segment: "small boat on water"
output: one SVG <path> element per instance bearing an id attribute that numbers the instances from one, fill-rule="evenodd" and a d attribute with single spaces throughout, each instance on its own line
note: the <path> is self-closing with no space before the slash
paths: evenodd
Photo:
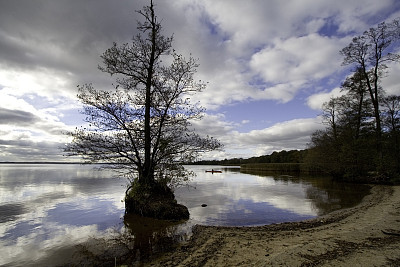
<path id="1" fill-rule="evenodd" d="M 222 171 L 220 170 L 215 170 L 211 169 L 213 170 L 207 170 L 204 172 L 218 173 L 222 173 Z"/>

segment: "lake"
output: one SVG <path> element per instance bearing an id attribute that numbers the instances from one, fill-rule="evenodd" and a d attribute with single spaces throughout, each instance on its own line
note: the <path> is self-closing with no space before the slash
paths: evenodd
<path id="1" fill-rule="evenodd" d="M 242 173 L 238 167 L 206 166 L 185 166 L 197 174 L 187 187 L 182 187 L 175 190 L 177 201 L 189 208 L 190 220 L 179 223 L 171 223 L 132 216 L 124 216 L 124 205 L 123 200 L 127 179 L 114 177 L 111 170 L 98 170 L 92 165 L 62 164 L 0 164 L 0 265 L 13 266 L 60 266 L 70 263 L 81 264 L 90 262 L 96 265 L 112 265 L 116 262 L 137 261 L 159 251 L 170 249 L 173 243 L 189 239 L 193 225 L 253 226 L 308 219 L 339 209 L 357 205 L 369 191 L 367 186 L 338 183 L 327 178 L 315 177 L 295 177 L 284 175 L 273 175 L 262 173 Z M 222 173 L 210 173 L 205 170 L 220 169 Z"/>

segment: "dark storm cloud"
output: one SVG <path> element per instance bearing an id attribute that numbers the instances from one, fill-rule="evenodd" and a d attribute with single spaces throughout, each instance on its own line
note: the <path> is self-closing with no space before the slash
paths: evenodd
<path id="1" fill-rule="evenodd" d="M 0 146 L 4 146 L 13 147 L 15 148 L 9 148 L 14 150 L 19 149 L 31 149 L 32 151 L 36 150 L 37 151 L 41 151 L 40 154 L 41 154 L 45 153 L 43 152 L 50 149 L 57 148 L 62 145 L 62 143 L 52 142 L 48 142 L 44 141 L 36 142 L 30 140 L 24 139 L 6 140 L 0 139 Z"/>
<path id="2" fill-rule="evenodd" d="M 0 125 L 6 125 L 11 126 L 15 129 L 19 128 L 22 129 L 29 129 L 42 132 L 45 132 L 54 136 L 60 135 L 66 131 L 65 127 L 57 121 L 47 120 L 36 115 L 30 112 L 25 111 L 21 110 L 14 110 L 10 109 L 0 108 Z M 9 145 L 14 145 L 16 144 L 9 143 Z M 18 144 L 21 145 L 20 140 Z"/>
<path id="3" fill-rule="evenodd" d="M 42 141 L 36 142 L 29 140 L 24 139 L 6 140 L 0 139 L 0 158 L 5 159 L 12 161 L 21 161 L 44 160 L 66 160 L 63 158 L 62 151 L 63 143 Z"/>
<path id="4" fill-rule="evenodd" d="M 125 42 L 130 40 L 135 29 L 131 29 L 136 19 L 135 11 L 139 6 L 140 1 L 48 1 L 38 0 L 40 1 L 3 1 L 0 5 L 0 50 L 2 54 L 0 62 L 10 67 L 23 68 L 34 68 L 38 67 L 56 69 L 77 72 L 87 69 L 95 72 L 97 64 L 93 61 L 98 59 L 101 52 L 112 45 L 112 41 Z"/>
<path id="5" fill-rule="evenodd" d="M 2 108 L 0 108 L 0 124 L 16 125 L 23 126 L 28 126 L 34 124 L 39 121 L 40 121 L 40 118 L 33 114 L 29 112 L 18 110 L 13 110 Z"/>

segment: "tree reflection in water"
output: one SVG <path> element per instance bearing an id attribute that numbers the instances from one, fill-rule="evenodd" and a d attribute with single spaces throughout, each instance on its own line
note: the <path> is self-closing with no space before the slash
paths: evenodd
<path id="1" fill-rule="evenodd" d="M 369 187 L 365 185 L 357 184 L 341 183 L 332 181 L 332 180 L 328 178 L 326 179 L 321 179 L 314 182 L 312 187 L 307 188 L 306 193 L 307 197 L 312 201 L 315 208 L 318 212 L 319 216 L 323 215 L 342 208 L 346 208 L 355 206 L 360 203 L 363 197 L 369 193 Z"/>
<path id="2" fill-rule="evenodd" d="M 366 185 L 338 182 L 330 177 L 300 175 L 283 175 L 266 171 L 251 171 L 248 170 L 240 172 L 263 177 L 271 177 L 276 181 L 287 183 L 308 185 L 307 184 L 311 185 L 305 189 L 306 197 L 311 201 L 315 211 L 316 210 L 318 217 L 339 209 L 352 207 L 360 203 L 363 198 L 364 197 L 369 194 L 370 187 Z"/>
<path id="3" fill-rule="evenodd" d="M 186 240 L 188 237 L 179 233 L 178 235 L 178 225 L 182 223 L 182 221 L 169 221 L 159 220 L 133 215 L 126 215 L 124 219 L 124 223 L 130 235 L 135 237 L 133 249 L 136 255 L 138 255 L 141 259 L 146 258 L 156 253 L 168 251 L 179 242 Z"/>
<path id="4" fill-rule="evenodd" d="M 186 240 L 189 238 L 187 233 L 179 231 L 179 226 L 182 222 L 159 220 L 129 214 L 124 216 L 124 227 L 120 230 L 114 229 L 110 237 L 100 239 L 95 237 L 84 244 L 78 245 L 75 260 L 76 264 L 80 266 L 111 266 L 125 264 L 139 264 L 154 255 L 159 253 L 166 252 L 174 248 L 178 243 Z"/>

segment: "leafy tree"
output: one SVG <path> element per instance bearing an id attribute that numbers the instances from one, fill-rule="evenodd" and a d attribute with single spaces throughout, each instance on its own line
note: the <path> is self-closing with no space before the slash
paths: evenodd
<path id="1" fill-rule="evenodd" d="M 111 91 L 96 90 L 91 84 L 80 86 L 78 98 L 84 105 L 83 113 L 87 115 L 86 120 L 89 124 L 89 128 L 81 128 L 68 134 L 74 139 L 65 149 L 71 155 L 80 155 L 89 162 L 109 163 L 107 167 L 118 170 L 132 177 L 126 193 L 126 209 L 153 217 L 161 217 L 154 212 L 143 212 L 147 205 L 165 190 L 171 199 L 171 193 L 166 186 L 182 177 L 188 177 L 180 163 L 193 160 L 199 152 L 221 148 L 219 141 L 209 137 L 203 137 L 195 133 L 190 124 L 191 120 L 201 119 L 204 109 L 198 105 L 190 102 L 190 95 L 201 91 L 205 86 L 204 82 L 194 80 L 194 75 L 199 64 L 191 57 L 187 59 L 171 49 L 172 37 L 165 37 L 162 33 L 162 27 L 155 14 L 155 8 L 151 0 L 150 5 L 137 12 L 143 17 L 144 22 L 138 22 L 139 33 L 134 37 L 132 42 L 120 45 L 114 43 L 112 47 L 106 50 L 102 56 L 103 64 L 99 69 L 116 77 L 116 84 Z M 172 64 L 162 63 L 162 57 Z"/>

